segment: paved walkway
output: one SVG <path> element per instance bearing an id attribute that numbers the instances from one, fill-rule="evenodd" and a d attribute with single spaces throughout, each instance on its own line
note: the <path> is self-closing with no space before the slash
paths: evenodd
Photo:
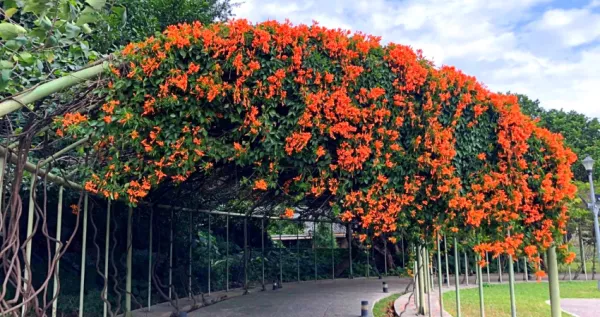
<path id="1" fill-rule="evenodd" d="M 189 317 L 201 317 L 205 316 L 218 317 L 236 317 L 240 316 L 253 317 L 279 317 L 283 316 L 290 317 L 322 316 L 326 317 L 335 316 L 360 316 L 360 300 L 368 300 L 372 308 L 374 302 L 391 294 L 404 292 L 409 280 L 395 277 L 389 277 L 381 280 L 375 278 L 369 279 L 359 278 L 351 280 L 347 279 L 340 279 L 333 281 L 328 280 L 315 282 L 289 283 L 284 284 L 282 289 L 274 291 L 257 292 L 223 301 L 194 311 L 189 313 Z M 389 288 L 389 293 L 382 293 L 382 281 L 387 281 Z"/>
<path id="2" fill-rule="evenodd" d="M 561 299 L 561 309 L 575 316 L 582 317 L 596 317 L 600 315 L 600 299 Z"/>

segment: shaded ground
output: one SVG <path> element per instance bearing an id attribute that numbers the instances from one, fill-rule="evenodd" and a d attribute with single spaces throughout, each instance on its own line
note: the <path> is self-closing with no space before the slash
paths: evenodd
<path id="1" fill-rule="evenodd" d="M 388 296 L 392 293 L 402 293 L 409 282 L 409 279 L 400 279 L 396 277 L 390 277 L 382 280 L 374 278 L 370 279 L 340 279 L 333 281 L 326 281 L 295 283 L 284 284 L 284 288 L 276 291 L 269 290 L 265 292 L 259 292 L 233 298 L 189 313 L 189 317 L 200 317 L 204 316 L 219 317 L 234 317 L 241 316 L 252 317 L 257 316 L 271 317 L 340 316 L 360 316 L 360 300 L 368 300 L 371 308 L 375 301 Z M 382 293 L 382 281 L 387 281 L 389 288 L 389 293 Z"/>

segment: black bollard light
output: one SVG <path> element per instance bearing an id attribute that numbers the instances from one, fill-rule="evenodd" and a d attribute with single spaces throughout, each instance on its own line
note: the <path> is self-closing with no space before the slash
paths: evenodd
<path id="1" fill-rule="evenodd" d="M 383 291 L 384 293 L 388 293 L 388 286 L 387 282 L 382 282 L 383 286 Z"/>
<path id="2" fill-rule="evenodd" d="M 273 283 L 272 290 L 277 290 L 279 288 L 277 280 L 274 280 Z"/>
<path id="3" fill-rule="evenodd" d="M 368 312 L 368 305 L 369 305 L 368 301 L 363 301 L 365 300 L 361 301 L 361 317 L 368 317 L 369 313 Z"/>

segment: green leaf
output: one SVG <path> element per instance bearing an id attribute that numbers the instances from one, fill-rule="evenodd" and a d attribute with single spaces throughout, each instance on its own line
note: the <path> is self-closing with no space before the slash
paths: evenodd
<path id="1" fill-rule="evenodd" d="M 15 38 L 20 35 L 25 34 L 27 33 L 26 29 L 25 29 L 21 26 L 16 24 L 5 22 L 1 23 L 0 24 L 0 37 L 5 40 L 10 40 Z"/>
<path id="2" fill-rule="evenodd" d="M 106 4 L 106 0 L 86 0 L 87 3 L 93 8 L 97 10 L 101 10 L 104 6 Z"/>
<path id="3" fill-rule="evenodd" d="M 7 20 L 11 18 L 18 10 L 18 8 L 10 8 L 5 11 L 5 20 Z"/>
<path id="4" fill-rule="evenodd" d="M 23 52 L 19 54 L 20 61 L 21 60 L 27 64 L 31 64 L 33 63 L 35 59 L 33 55 L 31 53 L 27 52 Z"/>
<path id="5" fill-rule="evenodd" d="M 13 65 L 13 63 L 7 60 L 0 60 L 0 69 L 12 69 Z"/>
<path id="6" fill-rule="evenodd" d="M 76 23 L 77 25 L 81 26 L 88 23 L 94 23 L 100 20 L 100 15 L 95 10 L 90 7 L 86 7 L 81 13 Z"/>

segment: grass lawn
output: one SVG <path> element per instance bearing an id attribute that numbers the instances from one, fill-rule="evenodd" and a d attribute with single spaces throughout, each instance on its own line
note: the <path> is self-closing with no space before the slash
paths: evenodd
<path id="1" fill-rule="evenodd" d="M 380 300 L 380 301 L 376 302 L 373 309 L 373 316 L 376 317 L 383 317 L 392 316 L 387 314 L 387 309 L 391 303 L 392 303 L 398 298 L 402 295 L 400 294 L 393 294 L 389 296 Z"/>
<path id="2" fill-rule="evenodd" d="M 515 283 L 515 289 L 517 312 L 517 316 L 532 317 L 545 317 L 550 315 L 550 306 L 544 302 L 549 299 L 549 291 L 547 282 Z M 510 316 L 510 297 L 508 284 L 496 285 L 492 285 L 484 284 L 484 292 L 485 312 L 487 317 L 506 316 Z M 600 298 L 600 292 L 597 291 L 597 281 L 586 281 L 584 282 L 560 282 L 560 292 L 562 298 Z M 477 288 L 473 288 L 460 291 L 462 315 L 468 317 L 475 316 L 479 316 L 479 297 Z M 443 293 L 445 310 L 456 317 L 455 291 Z M 563 316 L 570 316 L 570 315 L 563 313 Z"/>

